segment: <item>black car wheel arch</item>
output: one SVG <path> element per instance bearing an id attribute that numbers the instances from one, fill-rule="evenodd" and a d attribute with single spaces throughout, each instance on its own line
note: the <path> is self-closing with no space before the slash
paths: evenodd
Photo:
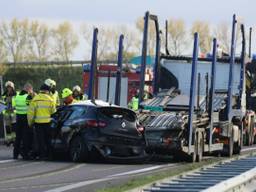
<path id="1" fill-rule="evenodd" d="M 73 162 L 80 162 L 87 161 L 89 158 L 89 152 L 88 147 L 86 143 L 82 137 L 78 135 L 76 135 L 71 139 L 69 147 L 69 153 L 70 157 Z"/>

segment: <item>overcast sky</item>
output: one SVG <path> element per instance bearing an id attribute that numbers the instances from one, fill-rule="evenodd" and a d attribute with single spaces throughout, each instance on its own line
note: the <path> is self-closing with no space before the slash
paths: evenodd
<path id="1" fill-rule="evenodd" d="M 149 10 L 150 12 L 159 16 L 161 22 L 164 23 L 164 20 L 171 17 L 183 19 L 187 25 L 191 25 L 196 20 L 203 20 L 213 24 L 217 24 L 223 22 L 231 22 L 232 14 L 236 13 L 238 17 L 242 19 L 247 27 L 251 26 L 254 27 L 256 20 L 256 15 L 255 11 L 256 7 L 256 0 L 1 0 L 0 5 L 1 9 L 0 14 L 0 19 L 9 20 L 15 18 L 42 19 L 51 22 L 66 20 L 75 23 L 87 22 L 97 24 L 101 23 L 120 24 L 134 24 L 137 18 L 144 15 L 145 11 Z M 82 55 L 76 53 L 76 57 L 80 57 Z"/>

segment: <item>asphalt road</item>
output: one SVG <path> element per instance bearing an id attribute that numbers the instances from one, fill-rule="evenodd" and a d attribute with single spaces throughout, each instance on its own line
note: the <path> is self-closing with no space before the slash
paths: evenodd
<path id="1" fill-rule="evenodd" d="M 102 162 L 100 163 L 74 163 L 66 161 L 34 161 L 12 160 L 12 148 L 8 147 L 0 146 L 0 191 L 21 192 L 44 192 L 42 191 L 53 192 L 71 191 L 80 192 L 80 191 L 87 192 L 91 192 L 107 187 L 125 182 L 128 178 L 137 177 L 141 175 L 151 174 L 154 171 L 158 171 L 163 169 L 167 169 L 171 170 L 183 165 L 180 163 L 176 163 L 169 160 L 165 162 L 161 161 L 150 162 L 145 164 L 114 164 Z M 250 147 L 243 150 L 245 151 L 252 150 Z"/>
<path id="2" fill-rule="evenodd" d="M 54 161 L 34 161 L 12 160 L 12 148 L 8 147 L 0 146 L 0 191 L 23 192 L 21 191 L 32 192 L 55 191 L 61 192 L 64 191 L 88 191 L 92 192 L 98 189 L 106 187 L 113 184 L 119 183 L 124 181 L 129 177 L 142 174 L 149 174 L 152 172 L 160 169 L 173 168 L 179 165 L 178 163 L 162 162 L 154 162 L 143 164 L 115 164 L 100 162 L 102 163 L 78 163 Z"/>

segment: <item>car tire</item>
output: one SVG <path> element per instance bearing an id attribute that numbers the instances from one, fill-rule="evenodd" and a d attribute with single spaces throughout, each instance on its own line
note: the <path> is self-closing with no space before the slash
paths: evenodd
<path id="1" fill-rule="evenodd" d="M 69 155 L 70 157 L 73 162 L 83 162 L 89 159 L 89 153 L 88 148 L 84 140 L 81 136 L 76 136 L 71 140 L 69 148 Z"/>

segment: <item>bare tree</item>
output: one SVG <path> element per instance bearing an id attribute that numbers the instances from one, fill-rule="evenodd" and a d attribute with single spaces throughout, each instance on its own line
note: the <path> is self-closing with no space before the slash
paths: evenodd
<path id="1" fill-rule="evenodd" d="M 211 49 L 211 41 L 210 28 L 208 23 L 201 21 L 195 21 L 192 26 L 191 31 L 192 35 L 196 32 L 198 32 L 200 39 L 199 38 L 199 43 L 200 49 L 202 53 L 206 53 L 210 51 Z"/>
<path id="2" fill-rule="evenodd" d="M 48 57 L 49 59 L 50 53 L 50 49 L 51 49 L 49 41 L 50 41 L 50 31 L 47 25 L 37 22 L 39 21 L 34 21 L 32 22 L 31 22 L 29 30 L 29 59 L 31 59 L 39 61 L 46 61 Z"/>
<path id="3" fill-rule="evenodd" d="M 156 34 L 155 30 L 154 21 L 150 20 L 149 22 L 149 26 L 148 33 L 149 33 L 148 38 L 148 44 L 149 46 L 148 51 L 150 55 L 153 55 L 154 54 L 156 39 Z M 137 19 L 136 23 L 136 27 L 141 33 L 142 35 L 144 28 L 144 19 L 141 17 Z"/>
<path id="4" fill-rule="evenodd" d="M 230 43 L 230 29 L 228 24 L 226 23 L 221 23 L 219 24 L 218 24 L 215 30 L 215 32 L 214 32 L 216 37 L 218 41 L 218 46 L 226 53 L 230 52 L 229 51 Z"/>
<path id="5" fill-rule="evenodd" d="M 168 22 L 168 32 L 170 41 L 170 45 L 169 43 L 171 49 L 170 49 L 172 54 L 176 55 L 180 55 L 182 51 L 183 51 L 187 44 L 186 35 L 186 29 L 184 21 L 181 19 L 169 19 Z"/>
<path id="6" fill-rule="evenodd" d="M 5 48 L 3 39 L 0 38 L 0 63 L 9 61 L 7 59 L 7 53 L 8 55 L 7 51 L 6 46 Z"/>
<path id="7" fill-rule="evenodd" d="M 62 60 L 69 61 L 71 56 L 72 56 L 74 49 L 77 47 L 78 43 L 78 38 L 77 34 L 75 34 L 70 23 L 66 21 L 58 25 L 57 29 L 56 29 L 51 32 L 53 32 L 52 36 L 53 36 L 55 46 L 54 47 L 54 52 L 57 58 Z"/>
<path id="8" fill-rule="evenodd" d="M 7 51 L 8 55 L 9 56 L 11 61 L 16 62 L 25 60 L 24 59 L 26 54 L 26 50 L 28 35 L 28 20 L 26 20 L 18 21 L 17 19 L 13 19 L 10 23 L 2 22 L 0 26 L 0 34 L 2 37 L 2 42 Z"/>
<path id="9" fill-rule="evenodd" d="M 214 32 L 215 35 L 218 41 L 218 44 L 221 49 L 226 53 L 229 54 L 231 42 L 231 25 L 225 22 L 218 24 Z M 241 21 L 239 20 L 238 19 L 236 31 L 236 35 L 235 39 L 236 47 L 242 46 L 241 45 L 241 40 L 242 42 L 241 35 L 241 27 L 240 29 Z"/>
<path id="10" fill-rule="evenodd" d="M 115 35 L 113 32 L 114 30 L 110 27 L 99 26 L 98 37 L 98 47 L 97 58 L 100 60 L 109 59 L 110 55 L 112 55 L 111 58 L 112 56 L 111 60 L 114 56 L 111 54 L 113 53 L 113 49 L 110 48 L 113 47 L 112 42 L 113 44 L 113 39 Z M 84 38 L 88 44 L 91 50 L 92 43 L 93 29 L 94 28 L 93 26 L 89 26 L 85 24 L 82 27 L 82 34 Z"/>
<path id="11" fill-rule="evenodd" d="M 137 48 L 138 44 L 141 44 L 140 39 L 139 41 L 138 35 L 135 30 L 131 29 L 124 25 L 114 27 L 112 32 L 113 36 L 113 42 L 114 50 L 116 54 L 114 55 L 117 57 L 118 50 L 119 40 L 120 35 L 122 34 L 124 35 L 123 52 L 123 57 L 125 60 L 129 60 L 129 59 L 137 54 L 137 55 L 141 53 L 136 51 L 140 50 Z"/>
<path id="12" fill-rule="evenodd" d="M 6 67 L 3 63 L 7 62 L 8 61 L 7 58 L 7 51 L 5 47 L 2 39 L 0 39 L 0 76 L 1 76 L 5 73 L 6 69 Z"/>

